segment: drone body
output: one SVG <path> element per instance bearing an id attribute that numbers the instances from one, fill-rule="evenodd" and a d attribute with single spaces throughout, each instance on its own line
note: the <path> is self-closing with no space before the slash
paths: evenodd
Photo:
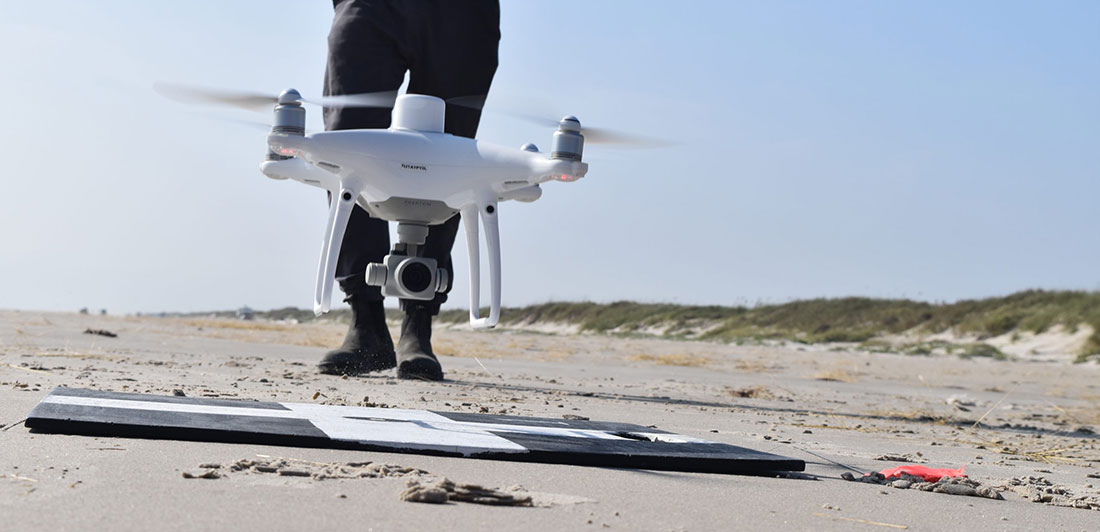
<path id="1" fill-rule="evenodd" d="M 474 328 L 492 327 L 499 321 L 501 286 L 500 246 L 497 203 L 507 200 L 534 201 L 542 195 L 538 184 L 551 180 L 573 181 L 586 175 L 588 165 L 581 160 L 584 139 L 577 119 L 568 116 L 560 122 L 551 154 L 541 153 L 530 143 L 519 150 L 443 133 L 445 102 L 426 95 L 403 95 L 397 99 L 390 129 L 339 130 L 304 136 L 305 117 L 300 95 L 292 89 L 283 92 L 275 109 L 275 125 L 267 139 L 270 152 L 260 170 L 273 179 L 291 179 L 325 189 L 330 193 L 329 219 L 320 260 L 313 309 L 319 315 L 329 310 L 336 265 L 345 228 L 356 203 L 375 217 L 398 223 L 398 243 L 382 263 L 372 263 L 366 271 L 368 284 L 380 286 L 384 295 L 412 299 L 430 300 L 450 284 L 445 270 L 439 270 L 434 260 L 418 256 L 429 226 L 441 224 L 457 213 L 461 213 L 466 234 L 470 267 L 470 322 Z M 490 283 L 490 314 L 480 317 L 480 251 L 478 219 L 486 232 Z"/>

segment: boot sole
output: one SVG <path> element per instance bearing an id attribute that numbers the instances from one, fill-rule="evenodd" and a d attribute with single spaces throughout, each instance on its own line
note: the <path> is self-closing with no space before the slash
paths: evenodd
<path id="1" fill-rule="evenodd" d="M 343 362 L 329 362 L 323 361 L 317 365 L 319 373 L 333 375 L 346 375 L 350 376 L 382 371 L 388 370 L 397 367 L 396 361 L 392 362 L 370 363 L 361 361 Z"/>
<path id="2" fill-rule="evenodd" d="M 439 381 L 443 380 L 444 376 L 442 369 L 437 361 L 429 359 L 422 359 L 420 360 L 403 362 L 398 366 L 397 377 L 401 379 L 432 381 Z"/>
<path id="3" fill-rule="evenodd" d="M 321 374 L 341 376 L 353 376 L 389 370 L 394 368 L 395 366 L 380 367 L 374 368 L 340 368 L 333 366 L 326 366 L 318 365 L 318 370 Z"/>

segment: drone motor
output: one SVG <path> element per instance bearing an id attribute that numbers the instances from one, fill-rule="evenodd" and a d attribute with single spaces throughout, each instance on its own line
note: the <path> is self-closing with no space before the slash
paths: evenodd
<path id="1" fill-rule="evenodd" d="M 570 115 L 562 118 L 559 123 L 558 130 L 554 133 L 550 157 L 552 159 L 561 159 L 581 162 L 584 142 L 584 138 L 581 132 L 581 125 L 578 119 L 574 116 Z"/>
<path id="2" fill-rule="evenodd" d="M 291 88 L 284 91 L 278 96 L 278 101 L 274 109 L 274 122 L 270 133 L 275 134 L 305 136 L 305 110 L 301 104 L 302 95 L 295 89 Z M 292 156 L 280 154 L 269 149 L 266 160 L 273 161 L 290 159 Z"/>

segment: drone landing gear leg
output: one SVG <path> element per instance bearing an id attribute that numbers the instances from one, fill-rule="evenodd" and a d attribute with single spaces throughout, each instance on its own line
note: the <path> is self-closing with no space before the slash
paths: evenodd
<path id="1" fill-rule="evenodd" d="M 314 304 L 314 313 L 319 316 L 331 309 L 331 295 L 335 278 L 335 271 L 343 238 L 350 216 L 360 192 L 350 187 L 342 187 L 337 193 L 333 194 L 330 204 L 328 225 L 319 262 Z"/>
<path id="2" fill-rule="evenodd" d="M 501 276 L 500 242 L 496 202 L 485 202 L 464 208 L 461 214 L 466 234 L 470 272 L 470 323 L 473 328 L 492 328 L 499 322 L 501 297 L 500 293 Z M 478 219 L 480 219 L 485 230 L 490 274 L 490 312 L 488 317 L 480 318 L 480 245 L 478 231 Z"/>

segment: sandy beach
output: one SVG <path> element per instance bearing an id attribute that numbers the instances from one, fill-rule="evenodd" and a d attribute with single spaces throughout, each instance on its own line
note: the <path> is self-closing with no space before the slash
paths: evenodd
<path id="1" fill-rule="evenodd" d="M 327 347 L 338 344 L 345 326 L 325 322 L 304 324 L 223 319 L 130 317 L 0 310 L 0 528 L 7 530 L 202 530 L 445 529 L 468 530 L 723 530 L 740 529 L 891 530 L 1098 530 L 1100 522 L 1100 366 L 1052 361 L 965 359 L 946 355 L 910 356 L 813 345 L 740 345 L 589 334 L 554 334 L 508 330 L 476 332 L 460 327 L 435 329 L 435 344 L 448 379 L 439 383 L 400 381 L 391 372 L 348 378 L 319 375 L 313 367 Z M 89 437 L 32 433 L 21 422 L 39 400 L 56 386 L 195 397 L 370 406 L 550 417 L 574 416 L 632 423 L 806 460 L 805 474 L 762 477 L 664 472 L 489 461 L 404 454 L 213 443 Z M 1001 493 L 1003 501 L 843 481 L 840 476 L 881 470 L 906 463 L 965 469 L 969 478 Z M 403 501 L 400 496 L 409 483 L 443 479 L 529 495 L 534 507 L 491 506 L 461 502 L 438 505 Z M 229 467 L 243 459 L 299 464 L 305 476 L 266 474 Z M 328 479 L 316 472 L 369 461 L 379 475 Z M 184 478 L 211 468 L 219 478 Z M 109 330 L 118 337 L 84 333 Z"/>

